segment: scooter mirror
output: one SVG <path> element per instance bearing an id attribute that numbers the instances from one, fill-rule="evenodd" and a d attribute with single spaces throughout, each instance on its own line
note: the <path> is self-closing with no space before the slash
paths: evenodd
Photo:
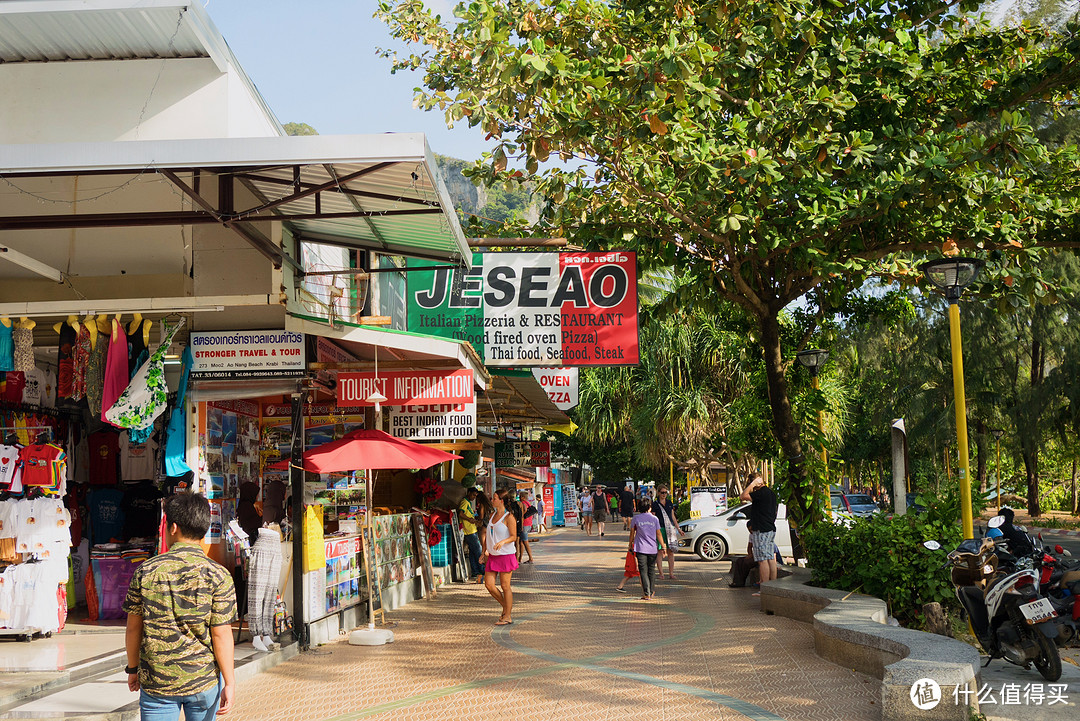
<path id="1" fill-rule="evenodd" d="M 924 542 L 924 547 L 930 550 L 938 550 L 941 548 L 941 544 L 934 540 L 929 540 Z"/>
<path id="2" fill-rule="evenodd" d="M 996 516 L 988 520 L 987 524 L 989 528 L 998 528 L 1004 524 L 1005 520 L 1004 516 Z"/>

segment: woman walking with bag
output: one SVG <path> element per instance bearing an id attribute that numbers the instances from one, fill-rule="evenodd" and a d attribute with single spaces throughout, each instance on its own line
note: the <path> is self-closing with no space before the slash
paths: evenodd
<path id="1" fill-rule="evenodd" d="M 660 520 L 650 513 L 650 503 L 644 499 L 638 499 L 637 504 L 638 513 L 631 521 L 629 548 L 636 556 L 643 594 L 640 600 L 653 600 L 655 596 L 656 568 L 658 551 L 667 549 L 661 531 Z"/>
<path id="2" fill-rule="evenodd" d="M 485 553 L 480 560 L 485 563 L 485 585 L 490 594 L 499 602 L 502 608 L 502 613 L 499 620 L 495 625 L 500 626 L 510 625 L 512 621 L 513 594 L 511 587 L 512 572 L 518 568 L 516 553 L 517 523 L 508 505 L 509 493 L 505 490 L 497 490 L 491 499 L 494 510 L 487 525 Z M 500 585 L 496 587 L 496 575 Z"/>

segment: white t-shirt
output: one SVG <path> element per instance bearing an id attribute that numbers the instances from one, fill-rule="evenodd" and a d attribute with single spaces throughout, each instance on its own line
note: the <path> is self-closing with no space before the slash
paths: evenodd
<path id="1" fill-rule="evenodd" d="M 55 372 L 50 368 L 44 375 L 45 379 L 40 406 L 52 408 L 56 406 L 57 382 L 57 377 Z"/>
<path id="2" fill-rule="evenodd" d="M 19 466 L 19 451 L 18 447 L 0 444 L 0 487 L 15 493 L 22 491 L 21 476 L 21 470 Z"/>
<path id="3" fill-rule="evenodd" d="M 156 476 L 156 453 L 157 445 L 153 438 L 142 444 L 130 444 L 128 433 L 122 433 L 119 440 L 121 472 L 122 480 L 128 481 L 148 479 L 153 480 Z"/>
<path id="4" fill-rule="evenodd" d="M 8 500 L 4 501 L 0 501 L 0 539 L 15 538 L 17 533 L 18 517 L 18 503 L 14 500 Z"/>

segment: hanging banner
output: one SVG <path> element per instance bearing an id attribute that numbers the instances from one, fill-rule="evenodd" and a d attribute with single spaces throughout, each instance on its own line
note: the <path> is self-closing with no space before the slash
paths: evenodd
<path id="1" fill-rule="evenodd" d="M 497 468 L 506 468 L 518 466 L 527 467 L 550 466 L 550 442 L 544 441 L 526 441 L 524 442 L 511 442 L 495 443 L 495 464 Z"/>
<path id="2" fill-rule="evenodd" d="M 718 516 L 727 510 L 727 491 L 726 486 L 693 486 L 690 490 L 690 518 L 697 518 Z"/>
<path id="3" fill-rule="evenodd" d="M 476 402 L 463 404 L 441 404 L 422 406 L 409 406 L 390 410 L 389 414 L 390 432 L 394 437 L 412 440 L 436 440 L 473 439 L 477 438 Z"/>
<path id="4" fill-rule="evenodd" d="M 548 485 L 543 488 L 543 511 L 544 515 L 549 517 L 554 516 L 555 512 L 554 493 L 554 486 Z"/>
<path id="5" fill-rule="evenodd" d="M 473 372 L 470 368 L 451 371 L 380 371 L 377 377 L 374 372 L 339 373 L 337 384 L 337 406 L 373 406 L 366 399 L 377 391 L 387 398 L 381 404 L 388 406 L 415 406 L 437 404 L 462 404 L 475 402 Z"/>
<path id="6" fill-rule="evenodd" d="M 533 376 L 548 395 L 553 404 L 561 410 L 568 410 L 578 405 L 579 399 L 579 373 L 577 367 L 566 367 L 568 368 L 532 369 Z"/>
<path id="7" fill-rule="evenodd" d="M 409 331 L 469 341 L 489 366 L 539 366 L 630 365 L 639 363 L 636 273 L 636 255 L 632 251 L 599 252 L 473 253 L 473 267 L 409 272 L 407 298 Z"/>
<path id="8" fill-rule="evenodd" d="M 304 375 L 306 368 L 304 335 L 300 333 L 277 330 L 237 331 L 193 332 L 189 338 L 194 358 L 190 376 L 192 380 L 209 379 L 231 379 L 273 377 L 298 377 Z"/>

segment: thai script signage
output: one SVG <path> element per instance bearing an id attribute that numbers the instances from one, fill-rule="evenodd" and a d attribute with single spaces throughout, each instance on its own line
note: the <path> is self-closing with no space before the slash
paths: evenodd
<path id="1" fill-rule="evenodd" d="M 306 372 L 304 334 L 279 330 L 245 331 L 192 332 L 190 340 L 194 361 L 191 371 L 191 379 L 227 379 L 273 377 L 300 377 Z"/>

